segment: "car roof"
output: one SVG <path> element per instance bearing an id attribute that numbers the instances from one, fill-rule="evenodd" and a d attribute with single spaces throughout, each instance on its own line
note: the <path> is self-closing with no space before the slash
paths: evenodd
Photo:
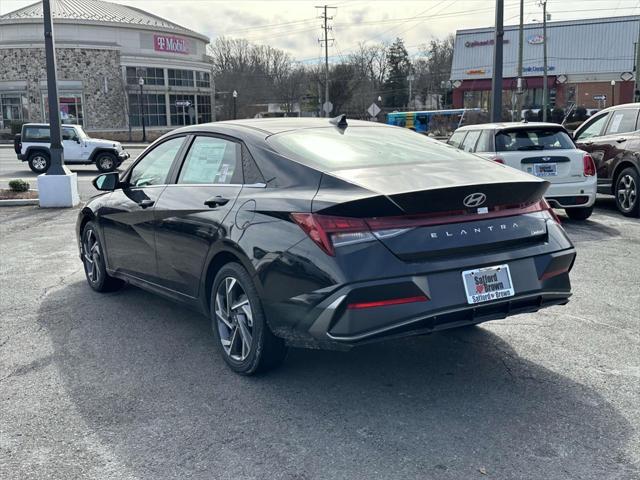
<path id="1" fill-rule="evenodd" d="M 209 130 L 213 132 L 220 128 L 236 127 L 249 129 L 269 135 L 275 134 L 287 131 L 306 129 L 310 128 L 335 127 L 328 118 L 304 117 L 284 117 L 282 118 L 273 118 L 253 119 L 233 120 L 201 124 L 185 127 L 180 129 L 181 132 L 196 131 L 200 132 Z M 380 123 L 347 119 L 348 126 L 390 128 L 399 128 Z"/>
<path id="2" fill-rule="evenodd" d="M 457 131 L 461 131 L 485 129 L 501 130 L 506 129 L 520 129 L 539 128 L 543 127 L 550 128 L 558 128 L 565 129 L 562 125 L 556 123 L 546 122 L 501 122 L 499 123 L 491 123 L 471 125 L 467 125 L 459 128 Z"/>
<path id="3" fill-rule="evenodd" d="M 608 112 L 621 109 L 628 108 L 640 108 L 640 103 L 626 103 L 628 104 L 623 104 L 615 105 L 605 108 L 595 113 L 600 114 L 604 112 Z"/>
<path id="4" fill-rule="evenodd" d="M 49 123 L 26 123 L 22 125 L 24 126 L 22 127 L 49 127 Z M 61 124 L 61 127 L 80 127 L 80 125 L 72 124 Z"/>

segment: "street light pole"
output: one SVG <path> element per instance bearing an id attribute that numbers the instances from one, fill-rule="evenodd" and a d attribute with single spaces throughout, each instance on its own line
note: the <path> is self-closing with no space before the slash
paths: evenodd
<path id="1" fill-rule="evenodd" d="M 232 94 L 233 100 L 233 119 L 235 120 L 237 117 L 237 99 L 238 93 L 235 89 Z"/>
<path id="2" fill-rule="evenodd" d="M 500 122 L 502 119 L 502 109 L 503 65 L 503 45 L 504 29 L 503 25 L 504 13 L 504 0 L 496 0 L 495 23 L 494 51 L 493 62 L 492 90 L 491 103 L 491 122 Z"/>
<path id="3" fill-rule="evenodd" d="M 139 104 L 140 102 L 141 122 L 143 135 L 142 140 L 142 142 L 146 142 L 146 135 L 145 114 L 144 107 L 143 94 L 144 78 L 140 76 L 138 83 L 139 83 L 140 91 L 140 99 Z"/>
<path id="4" fill-rule="evenodd" d="M 615 87 L 616 83 L 615 80 L 611 80 L 610 84 L 611 86 L 611 106 L 615 105 Z"/>
<path id="5" fill-rule="evenodd" d="M 547 0 L 541 0 L 540 3 L 543 8 L 543 83 L 543 113 L 542 118 L 543 122 L 547 122 L 548 96 L 548 75 L 547 52 L 547 15 L 546 10 Z"/>
<path id="6" fill-rule="evenodd" d="M 65 175 L 71 173 L 64 166 L 64 162 L 63 147 L 61 141 L 60 112 L 58 98 L 57 78 L 55 48 L 55 43 L 53 31 L 53 25 L 50 6 L 50 0 L 43 0 L 43 8 L 44 26 L 47 84 L 47 90 L 49 114 L 50 136 L 50 166 L 46 173 L 48 175 Z"/>

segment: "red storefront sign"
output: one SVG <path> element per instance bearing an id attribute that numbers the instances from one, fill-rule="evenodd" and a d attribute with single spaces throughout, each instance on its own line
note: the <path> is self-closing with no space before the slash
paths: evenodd
<path id="1" fill-rule="evenodd" d="M 189 54 L 189 43 L 187 39 L 179 37 L 168 35 L 163 35 L 156 34 L 154 37 L 154 49 L 155 51 L 185 54 Z"/>

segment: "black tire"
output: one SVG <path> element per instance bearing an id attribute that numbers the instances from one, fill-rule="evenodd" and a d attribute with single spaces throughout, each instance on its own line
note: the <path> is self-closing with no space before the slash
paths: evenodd
<path id="1" fill-rule="evenodd" d="M 50 167 L 51 163 L 50 156 L 47 152 L 43 151 L 37 151 L 30 153 L 28 159 L 28 164 L 30 169 L 35 173 L 39 174 L 46 173 Z"/>
<path id="2" fill-rule="evenodd" d="M 279 366 L 286 356 L 287 348 L 283 340 L 275 336 L 269 329 L 261 302 L 253 281 L 247 271 L 239 263 L 229 263 L 222 267 L 215 277 L 211 291 L 211 306 L 210 313 L 213 331 L 223 358 L 227 364 L 234 372 L 244 375 L 251 375 L 266 372 Z M 238 307 L 235 311 L 225 308 L 230 295 L 225 295 L 217 301 L 216 297 L 220 294 L 219 289 L 225 293 L 231 280 L 235 280 L 231 287 L 234 294 L 240 294 L 239 299 L 249 300 L 243 307 Z M 242 351 L 240 355 L 234 355 L 234 347 L 239 340 Z M 223 321 L 216 312 L 217 308 L 225 312 L 227 322 Z M 242 331 L 250 333 L 250 341 L 244 342 L 245 335 Z M 248 305 L 249 315 L 245 312 Z M 249 345 L 245 350 L 245 345 Z"/>
<path id="3" fill-rule="evenodd" d="M 104 257 L 104 249 L 94 222 L 88 222 L 85 226 L 82 233 L 81 251 L 85 274 L 87 281 L 92 289 L 98 292 L 111 292 L 121 288 L 125 283 L 121 280 L 110 276 L 106 271 Z"/>
<path id="4" fill-rule="evenodd" d="M 592 215 L 593 211 L 593 207 L 580 207 L 576 208 L 570 208 L 564 209 L 568 217 L 573 220 L 586 220 Z"/>
<path id="5" fill-rule="evenodd" d="M 635 168 L 629 167 L 623 170 L 617 177 L 613 193 L 616 200 L 616 206 L 623 215 L 631 217 L 640 217 L 640 176 Z"/>
<path id="6" fill-rule="evenodd" d="M 117 169 L 118 164 L 116 156 L 114 154 L 107 152 L 102 152 L 97 155 L 95 162 L 97 168 L 100 172 L 105 173 L 113 171 Z"/>

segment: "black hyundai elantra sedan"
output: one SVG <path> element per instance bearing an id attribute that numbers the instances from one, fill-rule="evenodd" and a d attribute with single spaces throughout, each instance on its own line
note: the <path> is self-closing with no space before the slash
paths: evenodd
<path id="1" fill-rule="evenodd" d="M 566 303 L 571 295 L 569 276 L 576 252 L 553 212 L 543 199 L 548 182 L 499 164 L 482 159 L 405 129 L 340 117 L 336 119 L 272 119 L 233 121 L 191 126 L 175 130 L 152 143 L 125 172 L 99 175 L 93 185 L 104 192 L 90 200 L 78 215 L 77 230 L 81 256 L 89 285 L 98 292 L 110 291 L 128 283 L 176 300 L 209 316 L 225 362 L 237 373 L 251 374 L 275 367 L 284 359 L 288 345 L 316 348 L 343 349 L 367 342 L 464 326 Z"/>

